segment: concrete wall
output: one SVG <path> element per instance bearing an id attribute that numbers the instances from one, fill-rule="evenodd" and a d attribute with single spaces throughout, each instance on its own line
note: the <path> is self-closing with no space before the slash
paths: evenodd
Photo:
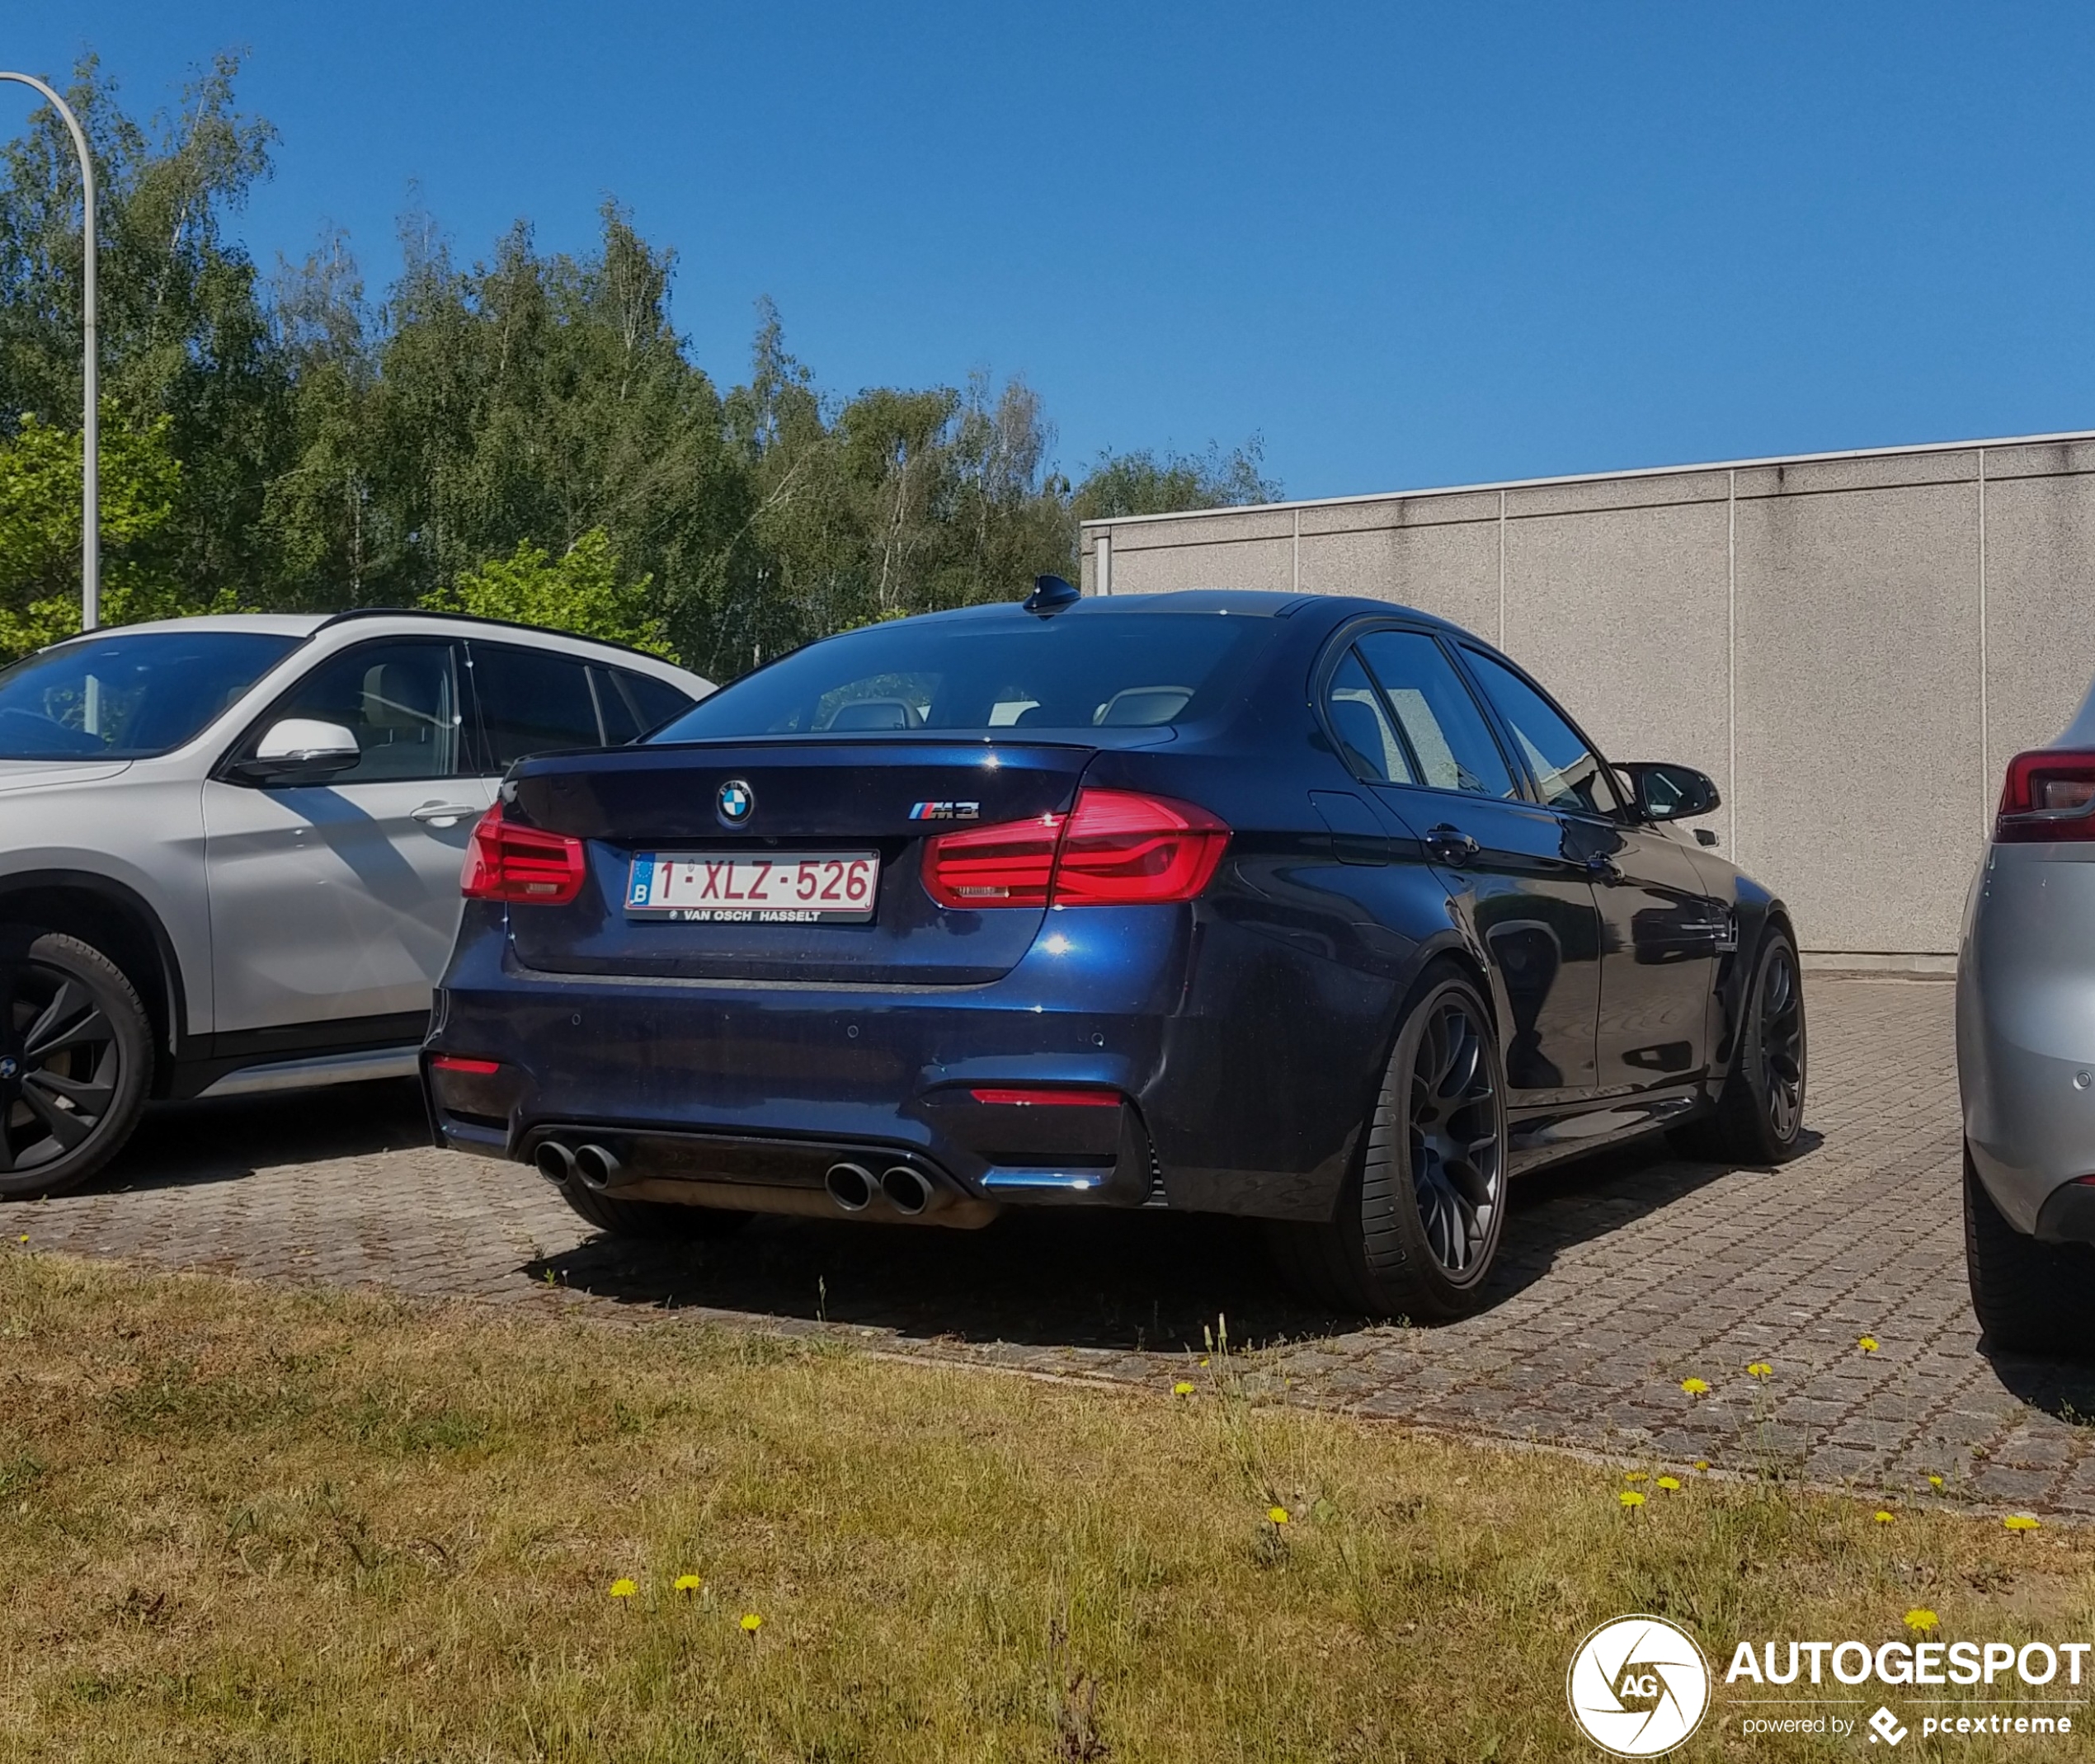
<path id="1" fill-rule="evenodd" d="M 1084 529 L 1085 591 L 1142 592 L 1202 586 L 1284 589 L 1387 599 L 1440 614 L 1496 642 L 1547 683 L 1612 757 L 1680 760 L 1715 777 L 1726 804 L 1711 822 L 1725 852 L 1784 896 L 1814 957 L 1924 969 L 1953 958 L 1964 896 L 2012 754 L 2049 741 L 2065 725 L 2095 675 L 2095 435 L 2079 435 L 1740 463 L 1096 523 Z"/>

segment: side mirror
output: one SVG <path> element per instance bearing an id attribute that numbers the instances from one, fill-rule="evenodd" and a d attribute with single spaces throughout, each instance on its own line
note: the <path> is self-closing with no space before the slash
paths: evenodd
<path id="1" fill-rule="evenodd" d="M 1633 788 L 1635 808 L 1640 819 L 1650 822 L 1682 821 L 1708 814 L 1721 806 L 1720 793 L 1708 775 L 1688 766 L 1658 762 L 1623 763 L 1617 768 L 1628 779 Z"/>
<path id="2" fill-rule="evenodd" d="M 275 723 L 262 736 L 252 757 L 235 763 L 230 769 L 233 774 L 247 782 L 260 784 L 292 784 L 317 780 L 349 769 L 359 763 L 362 753 L 354 733 L 345 726 L 307 718 L 288 718 Z"/>

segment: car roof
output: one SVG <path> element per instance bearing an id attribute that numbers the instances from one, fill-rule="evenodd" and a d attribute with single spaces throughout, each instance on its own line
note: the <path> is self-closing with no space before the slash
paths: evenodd
<path id="1" fill-rule="evenodd" d="M 1208 615 L 1291 619 L 1308 615 L 1330 625 L 1361 615 L 1393 614 L 1454 634 L 1471 634 L 1442 618 L 1399 603 L 1360 596 L 1296 593 L 1276 590 L 1195 587 L 1179 590 L 1103 595 L 1090 595 L 1043 614 L 1028 613 L 1016 600 L 983 603 L 923 616 L 939 622 L 991 622 L 1016 616 L 1090 619 L 1137 614 Z"/>
<path id="2" fill-rule="evenodd" d="M 268 613 L 205 614 L 106 627 L 61 640 L 61 645 L 94 640 L 115 634 L 218 633 L 278 635 L 303 642 L 332 628 L 375 627 L 379 631 L 439 628 L 476 630 L 546 647 L 578 646 L 615 654 L 647 670 L 713 684 L 704 677 L 667 658 L 610 641 L 557 630 L 466 615 L 410 609 L 371 608 L 345 613 L 299 614 Z"/>

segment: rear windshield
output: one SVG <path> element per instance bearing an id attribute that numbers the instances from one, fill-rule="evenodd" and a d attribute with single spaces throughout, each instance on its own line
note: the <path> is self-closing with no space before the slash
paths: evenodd
<path id="1" fill-rule="evenodd" d="M 1220 614 L 1135 614 L 1038 619 L 1023 615 L 1003 623 L 906 621 L 877 625 L 814 643 L 723 689 L 649 738 L 657 742 L 782 734 L 888 733 L 920 730 L 969 734 L 1006 729 L 1065 735 L 1107 727 L 1165 726 L 1209 715 L 1226 703 L 1273 628 L 1268 619 Z"/>
<path id="2" fill-rule="evenodd" d="M 201 631 L 144 633 L 72 642 L 29 656 L 0 672 L 0 760 L 136 759 L 162 754 L 188 742 L 297 645 L 297 637 L 275 633 Z"/>

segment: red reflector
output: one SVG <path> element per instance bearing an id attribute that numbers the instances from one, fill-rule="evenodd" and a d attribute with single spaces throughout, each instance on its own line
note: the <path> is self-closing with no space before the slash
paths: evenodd
<path id="1" fill-rule="evenodd" d="M 568 904 L 578 896 L 585 873 L 585 854 L 580 839 L 511 825 L 505 821 L 499 802 L 487 811 L 473 829 L 461 877 L 461 891 L 466 898 L 521 903 Z"/>
<path id="2" fill-rule="evenodd" d="M 1072 812 L 938 835 L 926 842 L 921 872 L 927 891 L 941 906 L 962 909 L 1014 906 L 1156 904 L 1193 899 L 1210 882 L 1231 837 L 1229 827 L 1203 808 L 1164 797 L 1117 790 L 1080 790 Z"/>
<path id="3" fill-rule="evenodd" d="M 501 1070 L 501 1062 L 491 1060 L 441 1054 L 432 1056 L 430 1063 L 432 1069 L 473 1075 L 492 1075 Z"/>
<path id="4" fill-rule="evenodd" d="M 2095 752 L 2038 749 L 2017 755 L 2009 762 L 1995 826 L 1995 839 L 2002 843 L 2095 840 Z"/>
<path id="5" fill-rule="evenodd" d="M 970 1094 L 977 1103 L 1005 1106 L 1086 1107 L 1118 1107 L 1123 1100 L 1119 1092 L 1107 1088 L 1080 1089 L 1066 1087 L 983 1087 L 971 1089 Z"/>
<path id="6" fill-rule="evenodd" d="M 927 842 L 922 868 L 925 887 L 939 906 L 950 908 L 1023 906 L 1044 907 L 1048 904 L 1058 838 L 1066 817 L 1051 813 L 1029 821 L 994 825 L 936 835 Z"/>

